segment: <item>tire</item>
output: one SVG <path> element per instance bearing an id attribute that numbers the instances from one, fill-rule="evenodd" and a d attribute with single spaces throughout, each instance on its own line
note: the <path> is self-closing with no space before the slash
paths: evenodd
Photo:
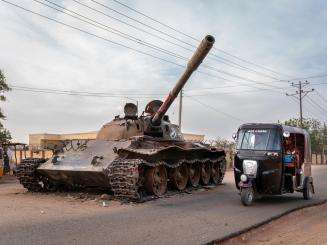
<path id="1" fill-rule="evenodd" d="M 242 188 L 241 191 L 241 201 L 244 206 L 248 206 L 252 205 L 252 204 L 254 200 L 254 192 L 253 188 Z"/>
<path id="2" fill-rule="evenodd" d="M 309 179 L 310 178 L 306 178 L 304 182 L 303 194 L 303 198 L 306 200 L 308 200 L 312 199 L 314 192 L 312 180 L 311 182 Z"/>

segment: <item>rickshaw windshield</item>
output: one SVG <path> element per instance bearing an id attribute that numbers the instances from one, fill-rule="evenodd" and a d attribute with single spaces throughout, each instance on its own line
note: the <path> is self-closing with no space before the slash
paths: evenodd
<path id="1" fill-rule="evenodd" d="M 246 150 L 272 150 L 277 151 L 281 149 L 281 143 L 280 136 L 279 132 L 275 129 L 241 129 L 238 134 L 237 147 L 237 149 Z"/>

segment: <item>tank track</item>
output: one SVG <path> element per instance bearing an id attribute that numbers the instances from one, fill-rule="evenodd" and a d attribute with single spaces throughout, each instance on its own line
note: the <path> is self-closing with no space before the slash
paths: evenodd
<path id="1" fill-rule="evenodd" d="M 203 159 L 201 160 L 197 159 L 190 161 L 182 160 L 172 165 L 169 165 L 164 162 L 150 163 L 147 162 L 142 159 L 126 159 L 118 158 L 112 162 L 112 163 L 108 168 L 104 170 L 109 179 L 111 189 L 114 193 L 114 197 L 121 200 L 141 201 L 145 201 L 146 198 L 144 194 L 143 186 L 143 177 L 141 172 L 139 175 L 139 167 L 143 165 L 152 167 L 163 164 L 169 167 L 174 168 L 184 163 L 190 164 L 199 163 L 211 162 L 212 163 L 219 162 L 223 163 L 226 162 L 225 158 L 222 159 L 220 158 L 215 161 L 208 159 Z M 224 177 L 226 167 L 225 169 L 221 169 L 221 177 L 220 184 Z M 222 165 L 225 166 L 225 164 Z"/>
<path id="2" fill-rule="evenodd" d="M 40 184 L 41 180 L 39 175 L 37 174 L 36 170 L 40 164 L 44 163 L 46 161 L 45 159 L 29 158 L 27 159 L 23 159 L 19 165 L 18 166 L 16 171 L 16 175 L 19 181 L 24 187 L 30 191 L 34 192 L 38 192 L 42 191 L 44 187 Z"/>
<path id="3" fill-rule="evenodd" d="M 105 171 L 109 179 L 110 187 L 113 192 L 115 197 L 122 199 L 141 200 L 141 196 L 139 192 L 140 178 L 139 179 L 138 169 L 139 165 L 141 165 L 143 161 L 139 159 L 122 159 L 118 158 L 112 162 L 112 163 Z"/>
<path id="4" fill-rule="evenodd" d="M 220 169 L 220 177 L 219 184 L 221 184 L 224 178 L 227 166 L 227 162 L 225 158 L 224 158 L 219 162 L 221 162 L 222 166 L 221 164 L 222 167 Z"/>

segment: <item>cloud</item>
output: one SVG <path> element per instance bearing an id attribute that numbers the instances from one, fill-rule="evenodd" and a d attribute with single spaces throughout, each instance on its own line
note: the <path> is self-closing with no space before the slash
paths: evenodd
<path id="1" fill-rule="evenodd" d="M 11 84 L 54 89 L 131 94 L 153 94 L 153 99 L 163 99 L 184 69 L 175 66 L 65 27 L 30 14 L 1 2 L 0 15 L 0 65 Z M 289 75 L 291 77 L 300 77 L 325 72 L 327 46 L 325 29 L 327 5 L 323 1 L 312 3 L 304 1 L 292 2 L 268 2 L 254 1 L 250 2 L 230 1 L 147 1 L 131 1 L 126 3 L 174 27 L 200 39 L 208 32 L 216 37 L 215 47 Z M 296 116 L 298 112 L 297 105 L 285 96 L 285 91 L 292 90 L 287 83 L 269 83 L 275 86 L 286 87 L 284 91 L 263 90 L 254 92 L 245 92 L 254 88 L 248 87 L 235 87 L 205 90 L 204 88 L 212 88 L 240 83 L 257 87 L 272 88 L 207 70 L 202 66 L 200 70 L 225 77 L 236 82 L 232 83 L 196 72 L 185 87 L 186 95 L 203 95 L 196 98 L 218 110 L 216 111 L 201 105 L 190 98 L 185 97 L 183 111 L 183 131 L 188 132 L 205 133 L 208 138 L 229 137 L 242 122 L 236 120 L 218 112 L 222 111 L 248 122 L 274 122 Z M 14 90 L 8 94 L 8 101 L 3 106 L 8 119 L 5 123 L 17 141 L 26 141 L 28 133 L 45 132 L 74 132 L 96 130 L 115 115 L 122 113 L 123 104 L 131 99 L 125 98 L 101 98 L 32 93 Z M 159 54 L 151 49 L 49 9 L 34 2 L 16 0 L 15 3 L 109 39 L 181 64 L 185 62 L 164 54 Z M 123 32 L 190 58 L 192 53 L 115 21 L 70 1 L 60 1 L 64 6 Z M 240 76 L 266 83 L 272 79 L 237 69 L 208 58 L 204 63 Z M 170 30 L 137 15 L 110 1 L 100 1 L 124 13 L 147 22 L 165 32 Z M 153 32 L 152 30 L 88 1 L 83 2 L 138 27 Z M 169 113 L 173 121 L 177 122 L 177 106 L 175 102 Z M 175 37 L 194 45 L 199 43 L 175 32 Z M 150 98 L 144 95 L 137 99 L 142 109 Z M 327 118 L 312 107 L 308 112 L 316 114 L 322 119 Z M 219 50 L 212 51 L 220 57 L 233 59 Z M 327 94 L 326 85 L 318 88 L 322 94 Z M 310 81 L 316 83 L 324 80 L 315 79 Z M 273 74 L 258 68 L 262 72 Z M 191 45 L 184 45 L 193 50 Z M 174 43 L 179 41 L 170 38 Z"/>

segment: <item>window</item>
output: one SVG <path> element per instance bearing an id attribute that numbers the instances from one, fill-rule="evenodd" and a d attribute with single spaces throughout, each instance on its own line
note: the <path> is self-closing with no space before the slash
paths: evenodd
<path id="1" fill-rule="evenodd" d="M 237 149 L 250 150 L 273 150 L 275 151 L 280 150 L 280 139 L 278 131 L 275 129 L 241 129 L 238 134 L 238 136 Z"/>

